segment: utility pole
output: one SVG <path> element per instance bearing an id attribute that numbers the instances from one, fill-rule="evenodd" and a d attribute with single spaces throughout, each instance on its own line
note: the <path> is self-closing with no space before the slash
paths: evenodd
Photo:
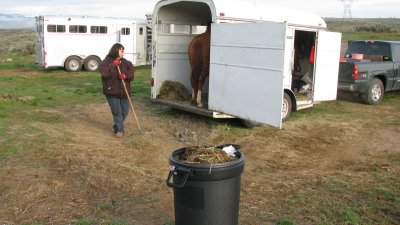
<path id="1" fill-rule="evenodd" d="M 351 8 L 354 0 L 338 0 L 341 1 L 344 5 L 344 9 L 343 18 L 352 18 Z"/>

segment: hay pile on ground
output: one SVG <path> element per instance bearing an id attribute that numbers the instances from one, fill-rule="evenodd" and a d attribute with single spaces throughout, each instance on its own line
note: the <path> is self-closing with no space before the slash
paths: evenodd
<path id="1" fill-rule="evenodd" d="M 160 93 L 157 95 L 157 99 L 176 100 L 184 101 L 189 100 L 190 100 L 191 96 L 190 96 L 188 91 L 185 87 L 185 86 L 178 82 L 171 81 L 167 80 L 168 81 L 164 81 L 160 89 Z"/>
<path id="2" fill-rule="evenodd" d="M 219 148 L 213 147 L 208 147 L 192 146 L 190 147 L 186 147 L 185 152 L 181 155 L 180 160 L 187 163 L 208 164 L 215 164 L 226 163 L 237 159 L 236 157 L 232 157 L 227 154 L 226 152 Z"/>

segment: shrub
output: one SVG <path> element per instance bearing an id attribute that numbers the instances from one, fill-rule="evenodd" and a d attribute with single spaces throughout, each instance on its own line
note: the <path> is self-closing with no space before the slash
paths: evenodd
<path id="1" fill-rule="evenodd" d="M 12 29 L 8 30 L 0 30 L 0 53 L 17 53 L 34 54 L 35 52 L 35 31 L 31 29 Z"/>
<path id="2" fill-rule="evenodd" d="M 383 24 L 364 24 L 366 25 L 362 25 L 358 26 L 355 28 L 356 32 L 366 32 L 383 33 L 392 33 L 393 31 L 391 27 L 387 25 Z"/>

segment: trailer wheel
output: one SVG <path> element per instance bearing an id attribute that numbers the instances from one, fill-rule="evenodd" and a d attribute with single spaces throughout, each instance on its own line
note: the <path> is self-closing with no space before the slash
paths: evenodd
<path id="1" fill-rule="evenodd" d="M 85 59 L 84 66 L 86 71 L 93 72 L 98 71 L 100 62 L 100 59 L 98 57 L 94 56 L 90 56 Z"/>
<path id="2" fill-rule="evenodd" d="M 67 59 L 65 62 L 65 69 L 70 72 L 77 72 L 81 70 L 82 66 L 81 58 L 80 58 L 76 56 L 72 56 L 68 58 Z"/>
<path id="3" fill-rule="evenodd" d="M 289 119 L 292 109 L 292 102 L 290 96 L 286 93 L 284 93 L 282 107 L 282 121 L 285 121 Z"/>
<path id="4" fill-rule="evenodd" d="M 382 81 L 377 78 L 373 78 L 371 81 L 371 83 L 368 88 L 368 92 L 364 95 L 363 96 L 363 100 L 366 104 L 375 105 L 379 103 L 380 103 L 383 98 L 384 94 L 384 87 L 382 83 Z"/>

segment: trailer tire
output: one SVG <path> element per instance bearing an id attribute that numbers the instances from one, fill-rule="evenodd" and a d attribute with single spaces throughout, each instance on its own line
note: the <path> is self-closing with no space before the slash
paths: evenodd
<path id="1" fill-rule="evenodd" d="M 384 88 L 383 84 L 381 80 L 377 78 L 373 78 L 369 86 L 366 94 L 362 96 L 363 98 L 363 100 L 366 104 L 375 105 L 381 102 L 383 98 L 384 94 Z"/>
<path id="2" fill-rule="evenodd" d="M 82 66 L 82 62 L 81 58 L 80 58 L 76 56 L 69 56 L 65 62 L 65 69 L 69 72 L 77 72 L 81 70 Z"/>
<path id="3" fill-rule="evenodd" d="M 282 107 L 282 121 L 285 121 L 289 119 L 292 109 L 292 101 L 290 97 L 287 93 L 284 93 Z"/>
<path id="4" fill-rule="evenodd" d="M 99 70 L 100 60 L 98 57 L 94 56 L 90 56 L 86 58 L 84 62 L 84 66 L 86 71 L 90 72 L 94 72 Z"/>

